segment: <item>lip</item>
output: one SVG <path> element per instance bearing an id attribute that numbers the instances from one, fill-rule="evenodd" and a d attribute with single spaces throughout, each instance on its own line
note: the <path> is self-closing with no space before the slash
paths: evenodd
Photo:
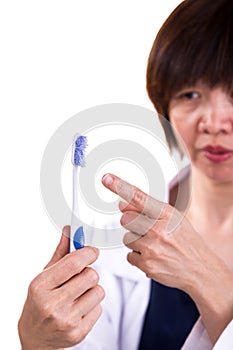
<path id="1" fill-rule="evenodd" d="M 201 150 L 206 158 L 210 161 L 214 163 L 219 163 L 224 162 L 228 160 L 232 157 L 233 157 L 233 150 L 226 148 L 222 146 L 217 145 L 215 146 L 212 145 L 208 145 L 201 149 Z"/>

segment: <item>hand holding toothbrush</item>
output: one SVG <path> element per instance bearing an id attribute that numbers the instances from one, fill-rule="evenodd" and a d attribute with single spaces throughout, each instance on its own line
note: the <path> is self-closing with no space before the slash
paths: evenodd
<path id="1" fill-rule="evenodd" d="M 98 257 L 98 250 L 92 247 L 88 247 L 69 253 L 69 240 L 67 231 L 70 227 L 65 227 L 59 244 L 51 260 L 46 267 L 31 283 L 28 290 L 28 294 L 18 326 L 19 330 L 19 334 L 22 346 L 22 350 L 49 350 L 53 349 L 60 350 L 77 344 L 83 340 L 101 314 L 101 308 L 100 303 L 104 296 L 104 291 L 98 284 L 98 276 L 95 270 L 89 267 Z"/>

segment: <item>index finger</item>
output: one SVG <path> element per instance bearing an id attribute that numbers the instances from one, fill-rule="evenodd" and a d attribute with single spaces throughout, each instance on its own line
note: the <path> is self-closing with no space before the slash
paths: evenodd
<path id="1" fill-rule="evenodd" d="M 97 259 L 98 255 L 98 249 L 91 247 L 87 246 L 82 249 L 78 250 L 68 254 L 56 263 L 53 265 L 47 268 L 42 272 L 43 278 L 46 282 L 48 289 L 53 289 L 58 287 L 63 284 L 69 280 L 74 276 L 82 272 L 87 266 L 91 264 Z"/>
<path id="2" fill-rule="evenodd" d="M 102 182 L 108 189 L 117 194 L 129 203 L 135 207 L 142 213 L 152 218 L 156 218 L 165 217 L 167 208 L 170 207 L 166 203 L 159 201 L 142 191 L 138 188 L 130 184 L 116 176 L 112 174 L 105 174 L 102 179 Z"/>

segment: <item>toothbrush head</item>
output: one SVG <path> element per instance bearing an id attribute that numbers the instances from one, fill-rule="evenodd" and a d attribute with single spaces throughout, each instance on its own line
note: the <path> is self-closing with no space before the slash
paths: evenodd
<path id="1" fill-rule="evenodd" d="M 73 154 L 72 161 L 75 166 L 79 166 L 84 167 L 85 165 L 85 157 L 84 153 L 87 146 L 87 138 L 86 136 L 78 135 L 79 136 L 75 137 L 73 148 Z"/>

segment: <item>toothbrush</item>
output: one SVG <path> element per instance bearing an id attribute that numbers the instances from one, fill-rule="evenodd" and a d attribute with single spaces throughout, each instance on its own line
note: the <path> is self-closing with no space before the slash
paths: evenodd
<path id="1" fill-rule="evenodd" d="M 80 135 L 76 135 L 74 140 L 73 147 L 72 161 L 73 165 L 73 206 L 71 222 L 71 250 L 76 249 L 76 250 L 84 247 L 84 232 L 82 224 L 80 224 L 80 221 L 77 216 L 78 214 L 78 167 L 85 167 L 85 150 L 87 146 L 87 137 Z"/>

